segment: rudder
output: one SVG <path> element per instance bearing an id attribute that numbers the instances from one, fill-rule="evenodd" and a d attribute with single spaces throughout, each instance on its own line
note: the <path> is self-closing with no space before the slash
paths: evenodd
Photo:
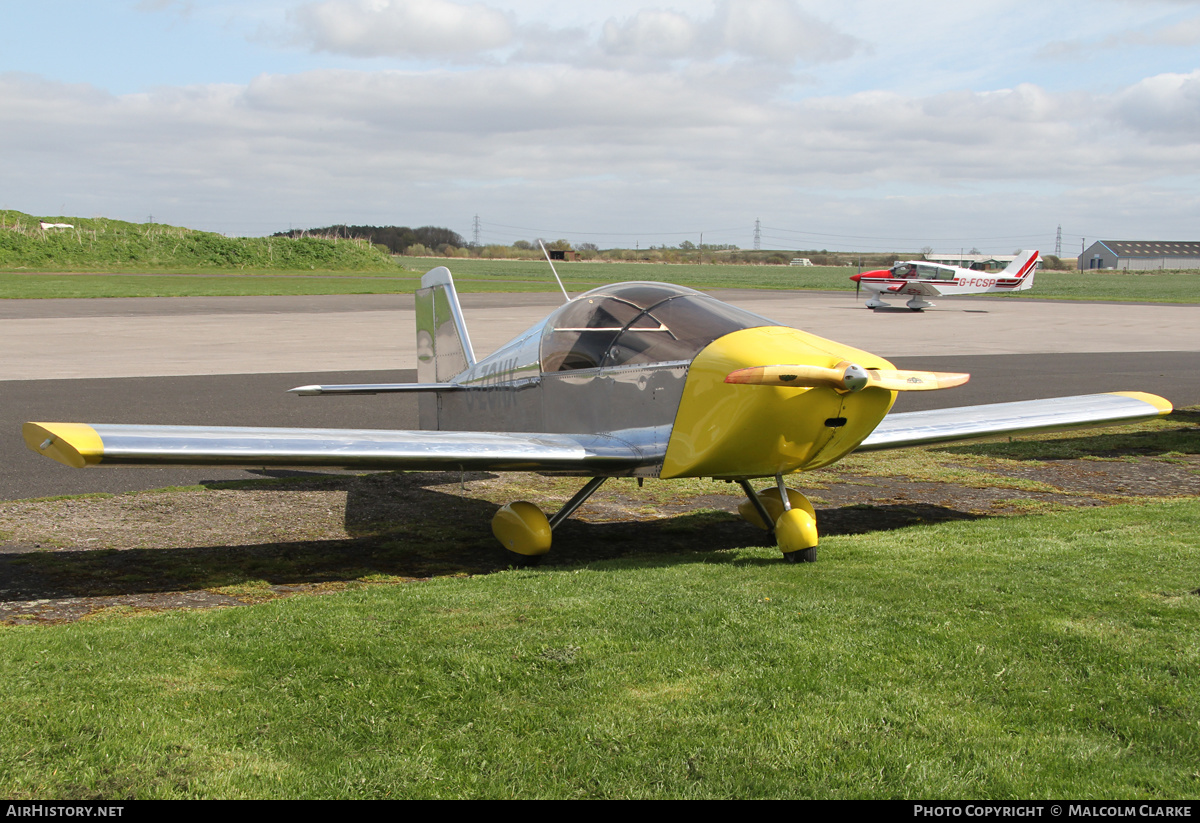
<path id="1" fill-rule="evenodd" d="M 421 383 L 444 383 L 473 365 L 476 361 L 451 274 L 447 268 L 438 266 L 421 277 L 421 287 L 415 295 L 417 366 L 417 380 Z M 419 398 L 421 429 L 438 429 L 438 393 L 426 393 Z"/>

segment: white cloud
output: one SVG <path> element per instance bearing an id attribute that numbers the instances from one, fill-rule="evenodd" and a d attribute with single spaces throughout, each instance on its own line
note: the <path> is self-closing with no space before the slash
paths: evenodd
<path id="1" fill-rule="evenodd" d="M 805 13 L 792 0 L 723 0 L 718 5 L 716 18 L 722 31 L 725 46 L 732 52 L 782 62 L 791 62 L 799 59 L 820 62 L 842 59 L 850 55 L 862 45 L 850 36 L 837 32 L 830 26 Z"/>
<path id="2" fill-rule="evenodd" d="M 1200 134 L 1200 68 L 1188 74 L 1167 73 L 1144 79 L 1116 96 L 1113 107 L 1117 116 L 1128 127 L 1148 135 L 1154 142 L 1165 142 L 1195 144 Z"/>
<path id="3" fill-rule="evenodd" d="M 641 10 L 626 20 L 609 19 L 604 25 L 600 43 L 607 54 L 672 59 L 710 59 L 728 54 L 750 59 L 789 64 L 799 61 L 822 62 L 844 59 L 863 47 L 862 43 L 804 12 L 791 0 L 720 0 L 711 18 L 696 20 L 678 12 L 658 9 Z"/>
<path id="4" fill-rule="evenodd" d="M 862 43 L 801 10 L 794 0 L 719 0 L 709 17 L 697 17 L 672 9 L 639 8 L 629 17 L 610 17 L 602 24 L 555 28 L 535 19 L 519 20 L 516 13 L 480 3 L 470 5 L 449 0 L 323 0 L 303 4 L 288 15 L 294 29 L 294 40 L 314 50 L 359 57 L 393 57 L 508 58 L 522 62 L 546 62 L 595 66 L 607 60 L 633 59 L 643 69 L 668 60 L 708 61 L 725 56 L 790 65 L 798 61 L 820 63 L 843 59 L 864 47 Z"/>
<path id="5" fill-rule="evenodd" d="M 1162 29 L 1154 34 L 1152 43 L 1180 47 L 1187 47 L 1200 45 L 1200 16 L 1175 23 Z"/>
<path id="6" fill-rule="evenodd" d="M 6 205 L 36 212 L 39 198 L 67 204 L 67 214 L 145 215 L 201 227 L 217 218 L 260 233 L 294 224 L 439 222 L 460 228 L 475 210 L 563 226 L 738 225 L 758 214 L 791 215 L 817 225 L 841 215 L 881 234 L 930 220 L 944 237 L 956 226 L 1021 222 L 1059 210 L 1080 209 L 1073 192 L 1103 183 L 1121 203 L 1137 203 L 1130 234 L 1157 234 L 1162 226 L 1195 224 L 1173 201 L 1139 197 L 1146 188 L 1194 185 L 1200 164 L 1199 73 L 1155 76 L 1113 95 L 1053 93 L 1031 84 L 985 94 L 965 91 L 919 97 L 880 91 L 786 102 L 749 98 L 737 84 L 699 83 L 682 71 L 643 75 L 631 71 L 511 66 L 466 71 L 388 72 L 324 70 L 292 75 L 263 75 L 246 85 L 202 85 L 123 96 L 23 75 L 0 75 L 0 109 L 6 113 L 0 153 L 23 159 L 6 174 Z"/>
<path id="7" fill-rule="evenodd" d="M 442 0 L 323 0 L 302 5 L 289 15 L 299 30 L 299 37 L 315 50 L 346 54 L 361 57 L 400 56 L 469 55 L 504 47 L 512 41 L 514 30 L 507 14 L 495 8 L 479 3 L 469 5 Z"/>
<path id="8" fill-rule="evenodd" d="M 1133 29 L 1107 35 L 1098 41 L 1076 39 L 1050 42 L 1043 45 L 1038 52 L 1041 57 L 1052 59 L 1076 59 L 1087 56 L 1105 55 L 1111 56 L 1113 51 L 1133 47 L 1166 48 L 1189 48 L 1200 44 L 1200 16 L 1139 30 Z"/>
<path id="9" fill-rule="evenodd" d="M 672 11 L 654 9 L 640 11 L 631 18 L 621 22 L 611 18 L 604 24 L 601 36 L 601 45 L 607 53 L 615 55 L 633 55 L 672 59 L 696 56 L 704 36 L 702 28 L 685 15 Z"/>

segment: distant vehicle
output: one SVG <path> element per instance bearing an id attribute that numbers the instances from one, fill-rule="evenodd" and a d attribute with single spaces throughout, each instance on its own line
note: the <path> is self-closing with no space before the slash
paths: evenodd
<path id="1" fill-rule="evenodd" d="M 1039 252 L 1035 250 L 1018 255 L 1002 272 L 988 273 L 947 265 L 918 261 L 898 262 L 891 269 L 866 272 L 850 277 L 857 284 L 856 295 L 860 288 L 866 288 L 871 294 L 865 305 L 872 310 L 890 305 L 882 299 L 884 295 L 910 295 L 906 305 L 910 310 L 919 311 L 934 305 L 924 298 L 951 295 L 1021 291 L 1032 287 L 1036 270 L 1041 261 Z"/>
<path id="2" fill-rule="evenodd" d="M 809 258 L 795 258 L 790 261 L 789 265 L 794 266 L 799 266 L 810 267 L 814 265 Z"/>

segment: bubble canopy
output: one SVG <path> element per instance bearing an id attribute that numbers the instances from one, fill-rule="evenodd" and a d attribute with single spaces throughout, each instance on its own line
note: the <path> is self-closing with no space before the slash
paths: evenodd
<path id="1" fill-rule="evenodd" d="M 561 307 L 546 319 L 541 342 L 540 357 L 542 372 L 557 372 L 662 362 L 689 361 L 702 349 L 716 339 L 737 330 L 778 324 L 757 314 L 734 307 L 691 289 L 662 283 L 634 282 L 602 287 L 586 293 Z"/>

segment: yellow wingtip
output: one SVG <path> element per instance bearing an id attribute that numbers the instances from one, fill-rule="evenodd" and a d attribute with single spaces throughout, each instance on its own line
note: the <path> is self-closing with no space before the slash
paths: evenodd
<path id="1" fill-rule="evenodd" d="M 28 422 L 23 425 L 22 433 L 27 447 L 33 451 L 73 468 L 80 468 L 99 463 L 103 455 L 103 442 L 95 429 L 86 424 L 68 423 L 48 423 Z"/>
<path id="2" fill-rule="evenodd" d="M 1160 415 L 1165 415 L 1170 414 L 1173 410 L 1173 406 L 1171 402 L 1160 396 L 1142 392 L 1122 391 L 1117 392 L 1111 392 L 1111 394 L 1133 398 L 1147 403 L 1155 407 Z"/>

